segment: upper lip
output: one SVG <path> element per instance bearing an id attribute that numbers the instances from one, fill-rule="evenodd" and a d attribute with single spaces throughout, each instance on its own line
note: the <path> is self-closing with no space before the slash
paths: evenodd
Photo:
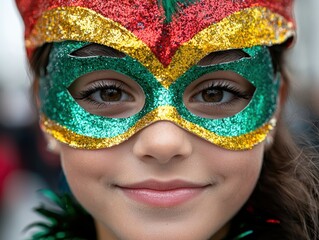
<path id="1" fill-rule="evenodd" d="M 119 185 L 117 186 L 121 188 L 132 189 L 148 189 L 152 190 L 165 191 L 177 189 L 188 188 L 203 188 L 212 185 L 208 183 L 204 184 L 199 183 L 195 183 L 182 180 L 163 181 L 151 180 L 147 180 L 145 181 L 139 182 L 131 184 L 123 185 Z"/>

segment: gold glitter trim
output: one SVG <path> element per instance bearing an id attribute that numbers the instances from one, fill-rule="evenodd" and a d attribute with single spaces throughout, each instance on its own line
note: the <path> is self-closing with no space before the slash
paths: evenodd
<path id="1" fill-rule="evenodd" d="M 184 129 L 218 146 L 231 150 L 247 150 L 251 148 L 264 140 L 269 132 L 275 126 L 275 122 L 271 121 L 258 129 L 252 132 L 240 136 L 232 137 L 219 136 L 216 134 L 206 129 L 188 121 L 180 117 L 180 116 L 175 108 L 171 106 L 162 106 L 149 113 L 141 119 L 132 127 L 126 132 L 117 136 L 108 138 L 97 138 L 85 136 L 75 133 L 63 126 L 47 118 L 46 116 L 42 115 L 40 121 L 43 130 L 51 135 L 61 142 L 65 143 L 75 148 L 88 149 L 98 149 L 110 147 L 117 145 L 123 142 L 140 130 L 157 121 L 164 120 L 170 121 Z"/>
<path id="2" fill-rule="evenodd" d="M 281 16 L 264 7 L 260 7 L 248 8 L 232 14 L 219 22 L 211 25 L 198 33 L 189 41 L 181 45 L 174 55 L 170 64 L 165 68 L 151 51 L 149 47 L 128 30 L 118 23 L 99 14 L 92 10 L 80 7 L 60 7 L 45 12 L 38 20 L 31 34 L 30 38 L 26 40 L 27 48 L 33 48 L 39 46 L 46 42 L 66 40 L 86 41 L 93 42 L 109 46 L 123 52 L 136 59 L 152 72 L 155 77 L 166 89 L 180 76 L 210 52 L 232 49 L 250 47 L 257 45 L 270 45 L 282 43 L 294 34 L 293 24 Z"/>

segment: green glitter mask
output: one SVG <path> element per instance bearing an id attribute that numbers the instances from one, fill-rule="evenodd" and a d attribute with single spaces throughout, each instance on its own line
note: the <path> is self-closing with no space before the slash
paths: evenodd
<path id="1" fill-rule="evenodd" d="M 97 149 L 114 146 L 126 140 L 138 131 L 156 121 L 165 120 L 171 121 L 184 129 L 213 143 L 224 148 L 234 150 L 241 150 L 250 149 L 255 145 L 264 140 L 267 134 L 272 128 L 270 120 L 276 108 L 280 77 L 274 77 L 274 71 L 268 47 L 259 46 L 243 49 L 250 57 L 230 62 L 207 66 L 194 65 L 178 78 L 167 88 L 162 85 L 147 68 L 135 59 L 127 55 L 123 58 L 113 58 L 104 56 L 84 57 L 74 57 L 69 54 L 89 44 L 84 42 L 63 41 L 54 43 L 49 58 L 49 63 L 47 67 L 47 74 L 40 79 L 40 93 L 42 117 L 42 125 L 45 131 L 51 134 L 58 140 L 76 148 Z M 145 93 L 145 104 L 143 109 L 136 114 L 126 118 L 110 118 L 89 113 L 80 106 L 69 93 L 68 88 L 76 79 L 88 73 L 102 70 L 112 70 L 128 76 L 139 84 Z M 185 90 L 190 84 L 203 75 L 218 71 L 232 71 L 247 79 L 255 88 L 254 94 L 248 105 L 240 112 L 230 117 L 215 119 L 210 119 L 198 116 L 190 112 L 183 103 L 183 95 Z"/>

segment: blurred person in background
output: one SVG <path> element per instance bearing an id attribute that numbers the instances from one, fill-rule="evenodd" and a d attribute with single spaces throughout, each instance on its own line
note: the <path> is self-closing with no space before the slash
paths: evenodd
<path id="1" fill-rule="evenodd" d="M 34 73 L 42 127 L 52 151 L 60 155 L 63 169 L 75 199 L 67 194 L 60 197 L 48 191 L 43 193 L 56 202 L 63 211 L 49 211 L 39 207 L 39 212 L 48 217 L 49 223 L 37 225 L 43 228 L 35 233 L 33 239 L 220 239 L 318 239 L 318 170 L 315 165 L 318 157 L 299 149 L 292 140 L 281 115 L 289 88 L 289 81 L 282 58 L 294 35 L 295 29 L 291 13 L 292 1 L 196 1 L 192 2 L 148 1 L 133 4 L 125 1 L 22 1 L 17 1 L 26 25 L 26 44 Z"/>

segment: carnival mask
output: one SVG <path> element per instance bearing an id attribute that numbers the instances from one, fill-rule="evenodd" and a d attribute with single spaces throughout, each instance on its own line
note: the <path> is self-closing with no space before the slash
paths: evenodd
<path id="1" fill-rule="evenodd" d="M 277 44 L 282 44 L 295 34 L 291 16 L 290 1 L 286 0 L 278 1 L 253 0 L 245 1 L 179 1 L 170 8 L 155 1 L 144 0 L 134 4 L 129 1 L 53 1 L 41 2 L 38 13 L 22 9 L 29 6 L 20 2 L 20 10 L 24 12 L 26 24 L 26 44 L 31 56 L 33 49 L 47 42 L 54 42 L 49 59 L 49 64 L 40 79 L 41 121 L 44 130 L 51 134 L 57 139 L 73 147 L 88 149 L 97 149 L 114 146 L 126 140 L 138 131 L 157 121 L 165 120 L 170 121 L 184 129 L 221 147 L 232 150 L 242 150 L 249 149 L 265 139 L 274 124 L 271 119 L 275 111 L 281 75 L 275 73 L 268 47 Z M 90 72 L 110 70 L 124 75 L 135 81 L 145 93 L 145 105 L 135 114 L 122 118 L 95 115 L 82 108 L 70 94 L 69 89 L 73 82 Z M 255 90 L 247 106 L 234 115 L 218 118 L 200 115 L 193 112 L 184 104 L 183 97 L 188 86 L 200 77 L 219 71 L 230 71 L 244 78 L 254 86 Z M 213 52 L 227 51 L 233 49 L 241 49 L 247 56 L 237 60 L 204 66 L 196 64 L 202 59 Z M 91 43 L 97 43 L 114 49 L 124 54 L 121 58 L 102 56 L 78 57 L 71 54 Z"/>

